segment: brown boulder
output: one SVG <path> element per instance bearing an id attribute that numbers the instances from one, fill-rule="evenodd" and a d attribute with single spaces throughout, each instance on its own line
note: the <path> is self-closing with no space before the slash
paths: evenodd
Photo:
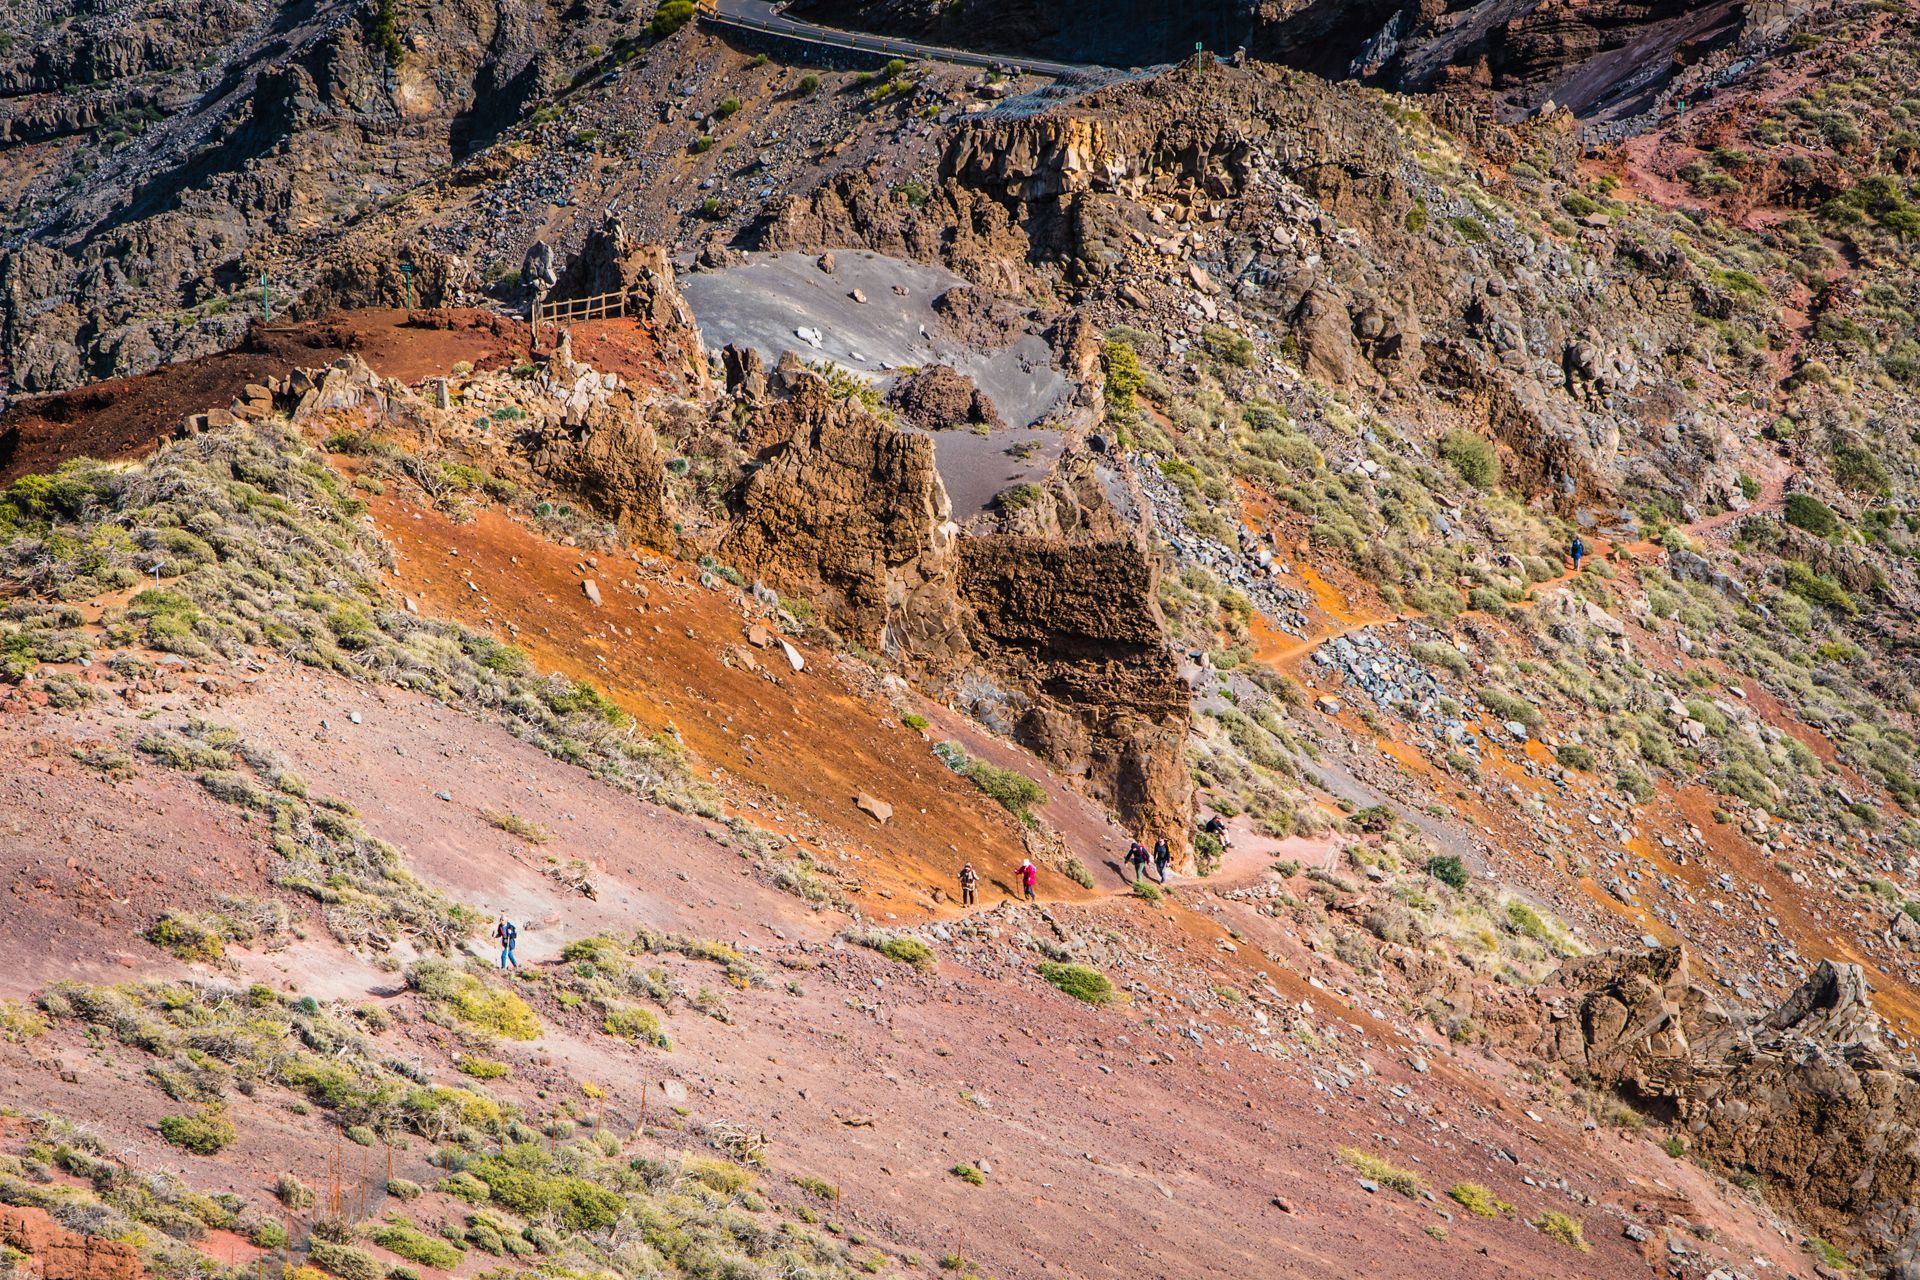
<path id="1" fill-rule="evenodd" d="M 929 430 L 941 430 L 958 426 L 982 425 L 996 427 L 1005 425 L 993 403 L 969 378 L 946 365 L 934 364 L 899 378 L 889 393 L 889 400 L 913 425 Z"/>
<path id="2" fill-rule="evenodd" d="M 59 1225 L 43 1210 L 31 1207 L 0 1205 L 0 1243 L 29 1256 L 17 1270 L 24 1276 L 47 1280 L 138 1280 L 144 1274 L 137 1252 L 128 1244 L 96 1236 L 82 1236 Z"/>

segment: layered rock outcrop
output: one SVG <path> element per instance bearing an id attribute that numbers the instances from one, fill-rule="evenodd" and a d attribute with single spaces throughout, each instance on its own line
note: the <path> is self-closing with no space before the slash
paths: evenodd
<path id="1" fill-rule="evenodd" d="M 133 1245 L 99 1236 L 81 1235 L 60 1225 L 44 1210 L 35 1207 L 0 1205 L 0 1245 L 17 1251 L 25 1257 L 10 1272 L 21 1280 L 139 1280 L 145 1272 Z"/>
<path id="2" fill-rule="evenodd" d="M 1860 966 L 1822 961 L 1801 986 L 1769 1013 L 1729 1011 L 1692 978 L 1688 956 L 1681 948 L 1603 954 L 1567 963 L 1538 1001 L 1497 1020 L 1498 1037 L 1584 1077 L 1622 1088 L 1646 1105 L 1670 1112 L 1688 1134 L 1691 1150 L 1721 1166 L 1757 1175 L 1769 1199 L 1821 1234 L 1875 1260 L 1885 1274 L 1906 1279 L 1920 1275 L 1920 1072 L 1920 1064 L 1888 1047 Z"/>
<path id="3" fill-rule="evenodd" d="M 1031 699 L 1016 723 L 1019 738 L 1064 773 L 1085 777 L 1088 791 L 1139 832 L 1181 842 L 1190 823 L 1190 780 L 1184 762 L 1189 696 L 1167 642 L 1156 600 L 1155 568 L 1139 544 L 1126 538 L 1073 540 L 997 536 L 966 539 L 961 544 L 959 589 L 969 609 L 968 634 L 975 650 L 989 667 L 1015 678 Z"/>
<path id="4" fill-rule="evenodd" d="M 837 628 L 867 644 L 942 665 L 965 648 L 952 586 L 955 529 L 929 437 L 899 430 L 789 355 L 766 381 L 768 395 L 744 404 L 746 440 L 759 462 L 733 495 L 734 518 L 717 551 L 723 559 L 751 569 L 784 593 L 811 597 Z"/>

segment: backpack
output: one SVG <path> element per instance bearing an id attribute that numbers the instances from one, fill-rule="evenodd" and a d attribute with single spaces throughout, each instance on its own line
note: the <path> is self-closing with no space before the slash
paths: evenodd
<path id="1" fill-rule="evenodd" d="M 502 936 L 503 942 L 509 947 L 513 946 L 517 939 L 517 927 L 511 922 L 507 922 L 503 925 Z"/>

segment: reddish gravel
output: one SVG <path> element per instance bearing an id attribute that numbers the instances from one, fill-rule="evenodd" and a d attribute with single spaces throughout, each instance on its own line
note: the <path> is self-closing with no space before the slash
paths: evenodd
<path id="1" fill-rule="evenodd" d="M 141 457 L 170 437 L 188 416 L 229 404 L 246 386 L 300 367 L 322 366 L 348 352 L 357 354 L 383 375 L 413 381 L 444 372 L 461 359 L 486 367 L 525 358 L 528 347 L 525 325 L 483 311 L 452 309 L 409 314 L 400 310 L 355 310 L 305 324 L 254 329 L 240 349 L 166 366 L 147 374 L 95 383 L 79 390 L 17 403 L 0 416 L 0 484 L 24 474 L 50 471 L 68 459 L 85 456 L 113 460 Z"/>

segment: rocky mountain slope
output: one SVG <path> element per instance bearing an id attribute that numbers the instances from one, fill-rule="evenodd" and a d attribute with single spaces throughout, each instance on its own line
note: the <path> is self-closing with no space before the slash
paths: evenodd
<path id="1" fill-rule="evenodd" d="M 1920 44 L 1901 14 L 1863 4 L 1250 11 L 1249 56 L 1061 83 L 724 40 L 663 10 L 393 4 L 207 11 L 195 42 L 167 8 L 0 15 L 9 208 L 0 339 L 16 396 L 0 418 L 0 877 L 16 961 L 0 984 L 0 1267 L 53 1280 L 258 1271 L 337 1277 L 1319 1274 L 1705 1277 L 1914 1273 L 1912 1109 L 1920 1019 L 1914 676 L 1916 190 L 1903 84 Z M 971 26 L 1028 51 L 1073 36 L 1062 13 L 819 11 L 953 39 Z M 612 291 L 624 313 L 533 332 L 516 308 Z M 1089 17 L 1113 38 L 1173 39 L 1210 12 Z M 1169 842 L 1171 870 L 1139 885 L 1122 860 L 1132 839 Z M 520 921 L 519 968 L 501 971 L 491 922 Z M 955 901 L 969 859 L 982 902 Z"/>

